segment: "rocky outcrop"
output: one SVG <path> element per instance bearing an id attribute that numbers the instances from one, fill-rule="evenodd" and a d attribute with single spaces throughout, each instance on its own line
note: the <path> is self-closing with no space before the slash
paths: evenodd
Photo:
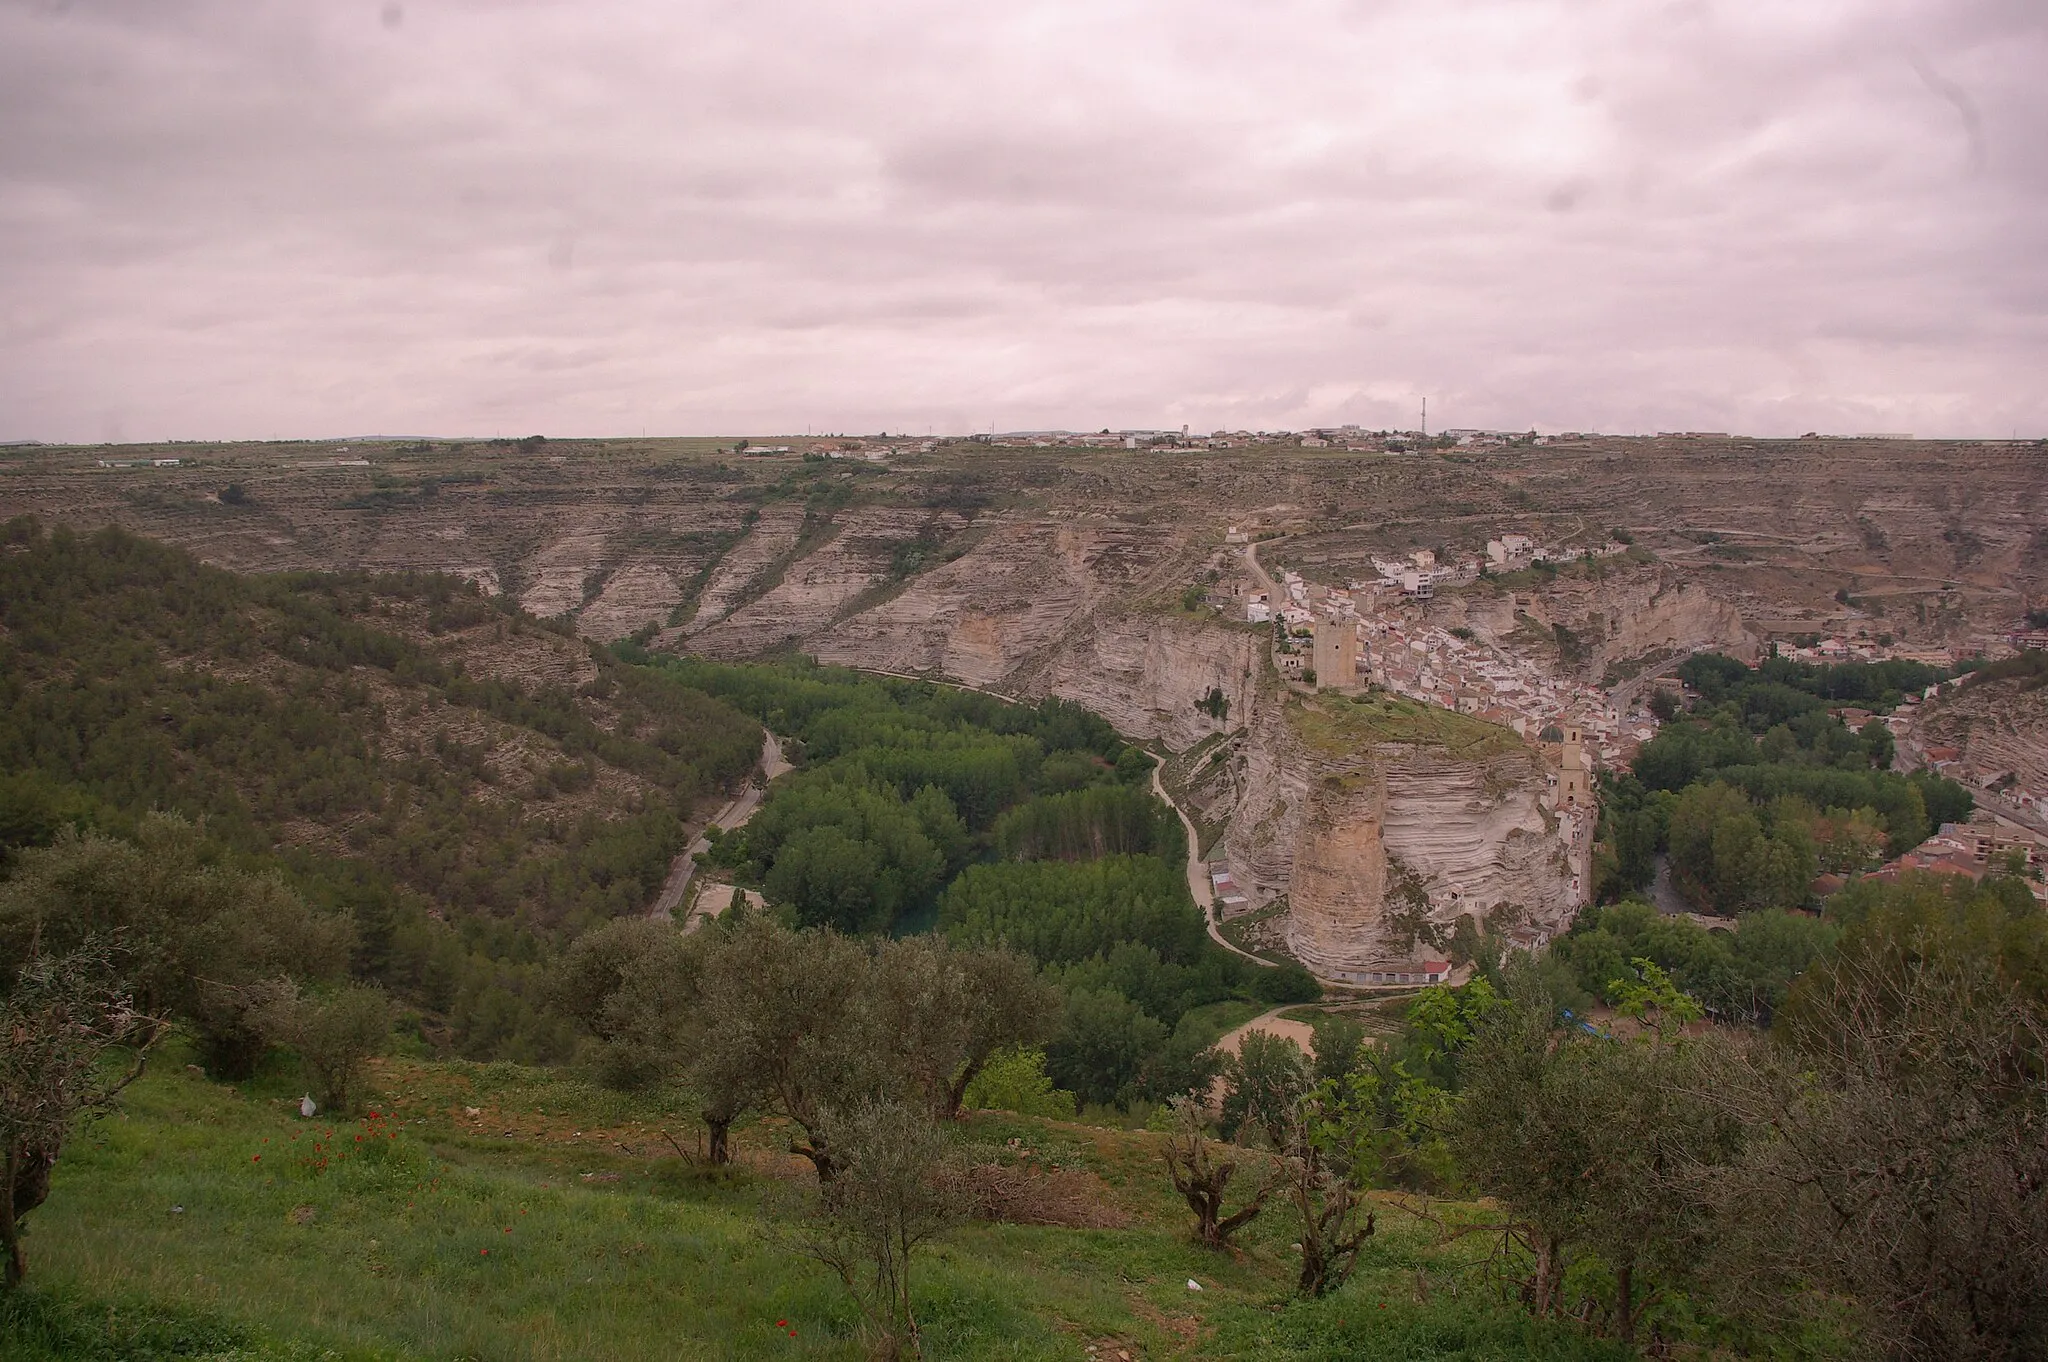
<path id="1" fill-rule="evenodd" d="M 1705 647 L 1753 662 L 1759 647 L 1735 606 L 1667 570 L 1654 569 L 1619 580 L 1610 579 L 1556 613 L 1589 645 L 1588 673 L 1597 678 L 1609 665 L 1656 653 L 1689 653 Z"/>
<path id="2" fill-rule="evenodd" d="M 518 602 L 532 614 L 544 618 L 570 614 L 585 605 L 585 586 L 606 556 L 606 535 L 599 526 L 584 523 L 555 538 L 521 565 L 526 583 Z"/>
<path id="3" fill-rule="evenodd" d="M 1263 634 L 1175 616 L 1102 615 L 1066 639 L 1044 667 L 1032 690 L 1071 700 L 1103 716 L 1124 733 L 1182 750 L 1212 733 L 1243 726 L 1254 718 Z M 1220 715 L 1199 706 L 1217 692 L 1225 702 Z"/>
<path id="4" fill-rule="evenodd" d="M 747 656 L 782 647 L 825 630 L 857 598 L 887 579 L 895 546 L 915 538 L 930 518 L 926 512 L 913 508 L 869 508 L 847 517 L 811 552 L 783 567 L 780 577 L 759 596 L 706 627 L 692 638 L 691 649 L 712 656 Z"/>
<path id="5" fill-rule="evenodd" d="M 1287 896 L 1289 946 L 1302 962 L 1326 977 L 1346 978 L 1442 949 L 1460 916 L 1470 914 L 1481 924 L 1563 926 L 1578 907 L 1566 846 L 1544 804 L 1548 774 L 1539 755 L 1508 731 L 1400 700 L 1294 696 L 1263 714 L 1247 752 L 1244 792 L 1226 837 L 1227 856 L 1239 884 L 1251 889 L 1255 904 Z"/>
<path id="6" fill-rule="evenodd" d="M 1123 525 L 1081 525 L 1028 521 L 990 525 L 965 555 L 914 577 L 898 594 L 842 621 L 810 642 L 822 660 L 912 673 L 935 672 L 976 685 L 1032 691 L 1031 678 L 1018 673 L 1044 664 L 1102 609 L 1125 612 L 1150 583 L 1175 584 L 1183 553 L 1182 535 Z"/>
<path id="7" fill-rule="evenodd" d="M 1637 659 L 1675 657 L 1705 648 L 1753 661 L 1760 647 L 1736 606 L 1662 565 L 1615 563 L 1598 578 L 1562 577 L 1536 588 L 1459 591 L 1441 596 L 1428 608 L 1428 618 L 1444 627 L 1469 627 L 1489 641 L 1522 651 L 1536 651 L 1594 680 Z M 1574 656 L 1563 657 L 1554 629 L 1561 624 L 1576 643 Z"/>
<path id="8" fill-rule="evenodd" d="M 2020 788 L 2030 791 L 2048 790 L 2048 687 L 2030 686 L 2025 678 L 2013 677 L 1945 689 L 1941 697 L 1916 707 L 1900 747 L 1920 760 L 1931 747 L 1954 746 L 1964 769 L 1958 776 L 1994 782 L 2009 774 Z"/>
<path id="9" fill-rule="evenodd" d="M 776 562 L 795 552 L 805 519 L 801 508 L 780 505 L 763 513 L 747 535 L 718 562 L 699 597 L 697 611 L 687 631 L 696 635 L 724 618 L 746 601 L 748 594 Z"/>

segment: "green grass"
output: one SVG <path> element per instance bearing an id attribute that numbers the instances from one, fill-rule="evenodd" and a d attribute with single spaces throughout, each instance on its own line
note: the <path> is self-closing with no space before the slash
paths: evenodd
<path id="1" fill-rule="evenodd" d="M 1440 746 L 1458 757 L 1473 758 L 1526 752 L 1526 745 L 1510 730 L 1476 718 L 1377 690 L 1364 696 L 1350 698 L 1326 693 L 1291 701 L 1284 712 L 1297 736 L 1313 748 L 1340 756 L 1358 756 L 1381 744 Z"/>
<path id="2" fill-rule="evenodd" d="M 544 1070 L 392 1060 L 379 1066 L 378 1123 L 301 1122 L 281 1081 L 226 1089 L 169 1063 L 129 1090 L 123 1113 L 93 1128 L 66 1151 L 49 1202 L 29 1220 L 30 1286 L 0 1304 L 0 1362 L 94 1359 L 485 1359 L 858 1358 L 853 1312 L 835 1281 L 776 1236 L 809 1181 L 770 1125 L 740 1131 L 741 1169 L 718 1175 L 676 1156 L 668 1138 L 689 1149 L 695 1128 L 656 1101 L 620 1098 Z M 931 1359 L 1082 1359 L 1090 1342 L 1153 1358 L 1604 1358 L 1571 1334 L 1538 1329 L 1469 1290 L 1457 1301 L 1418 1299 L 1418 1282 L 1455 1290 L 1471 1250 L 1435 1247 L 1421 1224 L 1388 1208 L 1356 1281 L 1324 1303 L 1292 1301 L 1291 1224 L 1274 1211 L 1250 1225 L 1237 1254 L 1217 1255 L 1193 1246 L 1158 1161 L 1159 1136 L 980 1112 L 961 1131 L 987 1158 L 1088 1171 L 1130 1224 L 1114 1231 L 976 1224 L 954 1231 L 920 1263 L 916 1294 Z M 1212 1008 L 1219 1029 L 1241 1017 Z"/>
<path id="3" fill-rule="evenodd" d="M 1231 999 L 1190 1009 L 1183 1017 L 1181 1024 L 1206 1033 L 1212 1042 L 1236 1027 L 1266 1012 L 1270 1005 L 1262 1002 Z"/>

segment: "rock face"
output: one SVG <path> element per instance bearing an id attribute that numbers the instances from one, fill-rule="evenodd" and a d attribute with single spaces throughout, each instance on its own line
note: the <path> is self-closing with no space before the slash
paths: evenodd
<path id="1" fill-rule="evenodd" d="M 614 642 L 650 623 L 660 623 L 682 601 L 682 592 L 672 573 L 651 563 L 636 563 L 610 576 L 595 599 L 578 615 L 578 631 L 604 642 Z"/>
<path id="2" fill-rule="evenodd" d="M 2031 791 L 2048 790 L 2048 687 L 2030 686 L 2023 678 L 2008 678 L 1945 689 L 1940 698 L 1919 706 L 1901 743 L 1901 749 L 1922 760 L 1930 747 L 1953 746 L 1959 750 L 1965 777 L 1993 783 L 2009 773 L 2020 788 Z"/>
<path id="3" fill-rule="evenodd" d="M 1123 526 L 1061 525 L 1027 522 L 992 526 L 963 556 L 913 577 L 899 592 L 806 638 L 821 661 L 904 673 L 935 674 L 1027 698 L 1054 694 L 1093 709 L 1126 733 L 1178 748 L 1248 721 L 1256 707 L 1260 635 L 1214 618 L 1133 606 L 1153 584 L 1181 585 L 1191 552 L 1184 536 Z M 1217 691 L 1226 703 L 1220 716 L 1196 706 Z"/>
<path id="4" fill-rule="evenodd" d="M 1169 749 L 1182 750 L 1212 733 L 1243 725 L 1255 716 L 1262 636 L 1249 630 L 1160 616 L 1096 616 L 1069 638 L 1043 668 L 1041 683 L 1045 691 L 1093 709 L 1123 732 L 1163 742 Z M 1199 707 L 1213 693 L 1220 693 L 1226 706 L 1221 717 Z"/>
<path id="5" fill-rule="evenodd" d="M 1444 948 L 1460 916 L 1472 915 L 1476 925 L 1562 927 L 1578 909 L 1567 845 L 1543 803 L 1549 776 L 1541 758 L 1508 731 L 1395 702 L 1293 697 L 1266 710 L 1248 752 L 1244 793 L 1227 834 L 1228 858 L 1239 884 L 1250 888 L 1256 904 L 1287 896 L 1289 946 L 1303 963 L 1325 977 L 1352 978 Z"/>
<path id="6" fill-rule="evenodd" d="M 9 452 L 0 517 L 29 511 L 84 528 L 118 522 L 244 571 L 308 568 L 454 571 L 606 641 L 656 625 L 657 645 L 734 658 L 798 648 L 827 662 L 948 678 L 1025 699 L 1057 694 L 1100 712 L 1125 732 L 1180 750 L 1227 732 L 1186 761 L 1204 844 L 1221 837 L 1239 881 L 1261 903 L 1285 895 L 1302 958 L 1332 972 L 1429 948 L 1465 912 L 1541 927 L 1563 921 L 1576 894 L 1533 752 L 1430 720 L 1373 721 L 1353 734 L 1328 711 L 1310 723 L 1270 671 L 1260 633 L 1178 604 L 1191 585 L 1243 595 L 1250 565 L 1222 549 L 1226 525 L 1286 534 L 1272 550 L 1322 583 L 1370 577 L 1375 554 L 1442 545 L 1470 551 L 1504 529 L 1591 543 L 1606 526 L 1626 530 L 1643 552 L 1554 580 L 1446 591 L 1429 607 L 1433 623 L 1466 627 L 1588 678 L 1638 686 L 1663 662 L 1697 646 L 1753 657 L 1758 639 L 1796 615 L 1799 631 L 1888 631 L 1916 641 L 1955 640 L 2008 624 L 2048 586 L 2048 501 L 2037 444 L 1595 439 L 1490 451 L 1481 463 L 1292 449 L 1065 451 L 959 442 L 926 454 L 898 448 L 886 466 L 828 460 L 839 443 L 771 457 L 658 441 L 387 445 L 163 448 L 188 463 L 132 472 L 100 466 L 100 450 Z M 1930 731 L 1988 774 L 2042 775 L 2040 724 L 2021 713 Z M 1890 584 L 1856 607 L 1836 595 L 1855 579 Z M 231 478 L 247 497 L 219 500 Z M 1571 854 L 1584 880 L 1583 835 Z"/>
<path id="7" fill-rule="evenodd" d="M 771 507 L 753 527 L 751 532 L 720 560 L 700 595 L 696 615 L 687 632 L 699 634 L 724 619 L 742 603 L 746 593 L 775 561 L 795 551 L 804 520 L 800 507 Z"/>
<path id="8" fill-rule="evenodd" d="M 1549 640 L 1530 637 L 1530 623 L 1543 632 L 1562 624 L 1578 641 L 1582 651 L 1575 668 L 1596 681 L 1611 667 L 1638 659 L 1671 657 L 1706 648 L 1753 662 L 1760 648 L 1736 606 L 1659 565 L 1622 565 L 1596 581 L 1564 577 L 1542 587 L 1488 595 L 1464 592 L 1438 599 L 1429 613 L 1441 625 L 1471 627 L 1494 642 L 1510 642 L 1519 649 L 1556 652 Z"/>
<path id="9" fill-rule="evenodd" d="M 776 565 L 766 552 L 787 553 L 797 547 L 797 534 L 778 521 L 770 528 L 765 542 L 750 557 L 756 575 L 751 584 L 761 594 L 740 606 L 734 600 L 747 583 L 712 583 L 721 589 L 716 602 L 707 590 L 707 609 L 730 611 L 720 619 L 701 610 L 699 619 L 712 621 L 691 637 L 690 650 L 713 656 L 736 657 L 758 654 L 822 632 L 861 595 L 886 579 L 895 545 L 915 537 L 929 517 L 917 508 L 866 508 L 845 518 L 810 552 L 782 566 L 778 581 L 766 581 Z"/>

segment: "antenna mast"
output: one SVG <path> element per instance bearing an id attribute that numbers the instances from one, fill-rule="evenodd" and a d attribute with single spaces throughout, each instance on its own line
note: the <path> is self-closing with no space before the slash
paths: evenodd
<path id="1" fill-rule="evenodd" d="M 1427 439 L 1427 400 L 1425 395 L 1422 399 L 1421 418 L 1421 435 Z"/>

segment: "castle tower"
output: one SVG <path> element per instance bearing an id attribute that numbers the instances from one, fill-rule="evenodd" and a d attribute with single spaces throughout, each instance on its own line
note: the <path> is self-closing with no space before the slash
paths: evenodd
<path id="1" fill-rule="evenodd" d="M 1317 690 L 1354 691 L 1359 685 L 1357 667 L 1360 651 L 1356 622 L 1349 619 L 1332 619 L 1325 616 L 1314 621 L 1313 660 Z"/>
<path id="2" fill-rule="evenodd" d="M 1559 807 L 1569 806 L 1590 807 L 1592 803 L 1589 769 L 1584 755 L 1581 729 L 1575 724 L 1564 724 L 1562 728 L 1563 738 L 1558 793 Z"/>

